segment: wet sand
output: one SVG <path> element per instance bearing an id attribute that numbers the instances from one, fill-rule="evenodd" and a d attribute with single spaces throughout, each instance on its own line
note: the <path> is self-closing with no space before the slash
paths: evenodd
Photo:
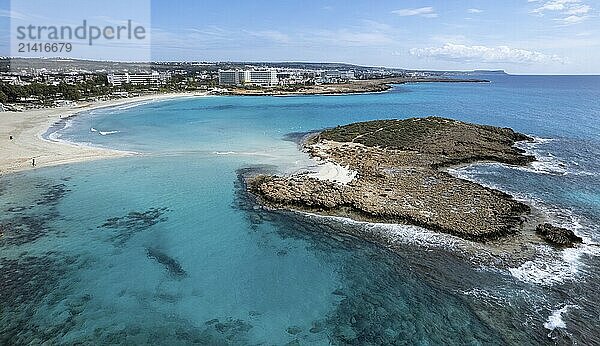
<path id="1" fill-rule="evenodd" d="M 206 95 L 199 93 L 171 93 L 147 95 L 115 100 L 83 103 L 73 107 L 52 108 L 28 110 L 21 112 L 0 112 L 0 175 L 42 167 L 107 158 L 112 158 L 135 155 L 135 153 L 93 147 L 72 143 L 47 140 L 41 136 L 54 124 L 62 119 L 74 116 L 83 111 L 145 101 L 161 100 L 173 98 L 201 96 Z M 35 158 L 35 167 L 32 165 Z"/>

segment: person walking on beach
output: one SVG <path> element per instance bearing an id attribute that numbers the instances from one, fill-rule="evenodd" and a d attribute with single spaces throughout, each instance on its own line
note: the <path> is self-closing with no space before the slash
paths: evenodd
<path id="1" fill-rule="evenodd" d="M 32 166 L 35 167 L 35 158 L 32 158 Z"/>

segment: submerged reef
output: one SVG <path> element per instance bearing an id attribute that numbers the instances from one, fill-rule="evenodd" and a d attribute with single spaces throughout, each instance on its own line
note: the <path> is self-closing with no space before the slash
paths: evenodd
<path id="1" fill-rule="evenodd" d="M 0 246 L 9 245 L 23 245 L 34 241 L 51 233 L 55 234 L 59 232 L 50 224 L 59 217 L 56 207 L 60 200 L 66 196 L 70 191 L 65 184 L 55 184 L 48 182 L 41 182 L 33 185 L 33 191 L 31 200 L 20 201 L 19 204 L 9 207 L 4 210 L 4 215 L 0 222 Z"/>
<path id="2" fill-rule="evenodd" d="M 148 257 L 155 260 L 166 268 L 170 275 L 176 278 L 183 278 L 187 276 L 187 272 L 182 268 L 179 262 L 175 259 L 171 257 L 159 249 L 155 248 L 148 248 L 146 249 Z"/>
<path id="3" fill-rule="evenodd" d="M 53 185 L 49 186 L 39 185 L 36 187 L 45 188 L 46 190 L 36 202 L 37 205 L 56 205 L 60 200 L 62 198 L 70 191 L 65 184 L 62 183 Z"/>
<path id="4" fill-rule="evenodd" d="M 314 158 L 326 164 L 331 164 L 353 173 L 347 182 L 307 173 L 299 173 L 288 176 L 260 175 L 248 179 L 248 188 L 262 204 L 271 207 L 313 212 L 324 215 L 342 216 L 363 221 L 410 224 L 472 240 L 484 241 L 519 232 L 531 210 L 529 206 L 500 191 L 452 176 L 445 170 L 453 166 L 488 161 L 514 165 L 526 165 L 536 159 L 514 146 L 517 141 L 529 141 L 533 139 L 510 129 L 473 124 L 437 117 L 362 122 L 325 130 L 310 137 L 303 144 L 303 148 Z"/>
<path id="5" fill-rule="evenodd" d="M 44 341 L 50 340 L 65 333 L 73 326 L 73 317 L 77 314 L 76 310 L 67 312 L 64 320 L 58 321 L 55 326 L 45 328 L 31 323 L 31 319 L 35 316 L 39 307 L 44 300 L 51 300 L 52 293 L 57 290 L 60 280 L 67 275 L 68 268 L 74 264 L 76 259 L 72 257 L 62 257 L 53 252 L 48 252 L 40 256 L 26 256 L 16 259 L 1 257 L 0 263 L 0 344 L 40 344 Z"/>
<path id="6" fill-rule="evenodd" d="M 145 230 L 161 222 L 167 221 L 168 219 L 164 214 L 169 211 L 169 208 L 163 207 L 158 208 L 151 208 L 143 212 L 133 211 L 122 217 L 115 217 L 107 219 L 102 225 L 98 226 L 98 228 L 111 229 L 117 231 L 110 238 L 115 244 L 119 245 L 123 244 L 136 234 Z"/>

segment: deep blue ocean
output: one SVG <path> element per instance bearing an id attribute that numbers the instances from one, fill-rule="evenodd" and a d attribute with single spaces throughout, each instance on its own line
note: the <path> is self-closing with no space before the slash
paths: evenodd
<path id="1" fill-rule="evenodd" d="M 487 75 L 492 83 L 431 83 L 398 85 L 388 92 L 356 95 L 276 97 L 200 97 L 134 104 L 85 112 L 48 131 L 48 138 L 137 152 L 137 156 L 52 167 L 0 177 L 0 258 L 0 344 L 76 344 L 237 344 L 241 345 L 414 344 L 600 344 L 600 119 L 600 76 L 519 76 Z M 238 180 L 242 172 L 257 168 L 289 173 L 313 164 L 287 135 L 372 119 L 420 117 L 433 115 L 510 128 L 537 138 L 522 147 L 539 159 L 531 167 L 518 168 L 492 164 L 472 165 L 453 173 L 505 191 L 534 206 L 554 223 L 574 230 L 586 243 L 574 249 L 563 250 L 541 245 L 534 259 L 513 267 L 486 265 L 459 255 L 466 241 L 411 226 L 373 225 L 292 213 L 264 211 L 251 204 Z M 338 227 L 370 227 L 393 235 L 403 246 L 396 252 L 330 231 Z"/>

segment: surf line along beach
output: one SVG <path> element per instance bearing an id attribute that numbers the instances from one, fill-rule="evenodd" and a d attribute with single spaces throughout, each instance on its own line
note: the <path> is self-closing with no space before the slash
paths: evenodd
<path id="1" fill-rule="evenodd" d="M 95 147 L 62 141 L 57 141 L 44 138 L 43 134 L 53 125 L 68 118 L 75 116 L 82 112 L 100 108 L 113 107 L 133 103 L 158 101 L 176 98 L 205 96 L 207 93 L 167 93 L 165 94 L 154 94 L 114 100 L 84 103 L 70 108 L 55 108 L 33 109 L 20 112 L 3 112 L 0 119 L 0 174 L 4 174 L 42 167 L 107 158 L 113 158 L 134 155 L 136 153 Z"/>

